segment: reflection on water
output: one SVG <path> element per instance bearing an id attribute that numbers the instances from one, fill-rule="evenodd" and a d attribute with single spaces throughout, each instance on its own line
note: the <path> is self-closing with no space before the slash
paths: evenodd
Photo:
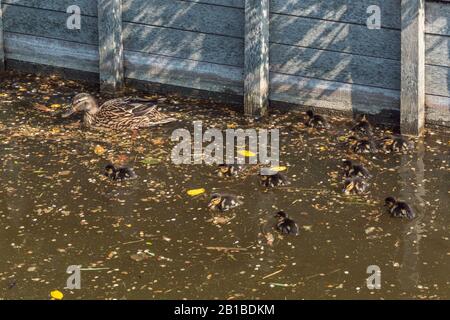
<path id="1" fill-rule="evenodd" d="M 168 138 L 176 127 L 192 129 L 192 120 L 202 120 L 206 126 L 221 129 L 237 126 L 244 128 L 252 127 L 230 108 L 206 104 L 197 100 L 161 99 L 160 106 L 178 114 L 179 123 L 142 132 L 114 134 L 86 131 L 77 124 L 77 119 L 61 120 L 36 105 L 64 104 L 81 88 L 79 83 L 11 78 L 5 81 L 4 95 L 0 99 L 0 263 L 0 297 L 5 299 L 24 298 L 47 299 L 51 290 L 60 289 L 67 299 L 156 299 L 185 298 L 198 299 L 405 298 L 449 298 L 450 219 L 449 194 L 449 135 L 441 132 L 429 132 L 411 153 L 403 155 L 380 154 L 358 157 L 349 153 L 336 138 L 347 133 L 350 126 L 346 120 L 334 119 L 329 133 L 315 133 L 296 125 L 300 115 L 293 113 L 277 114 L 257 126 L 280 128 L 281 165 L 285 166 L 292 185 L 267 191 L 263 189 L 252 171 L 237 178 L 217 178 L 213 165 L 173 165 L 169 158 L 173 144 Z M 368 196 L 343 197 L 339 165 L 342 159 L 350 157 L 364 163 L 374 175 Z M 207 210 L 208 195 L 216 191 L 229 192 L 244 197 L 244 206 L 221 215 Z M 411 221 L 389 218 L 382 203 L 387 196 L 398 197 L 410 203 L 416 211 L 418 217 Z M 110 161 L 134 166 L 139 178 L 128 182 L 112 182 L 102 176 L 103 166 Z M 299 224 L 300 234 L 296 237 L 281 237 L 274 230 L 274 212 L 284 210 Z M 81 290 L 66 290 L 66 270 L 69 265 L 83 265 Z M 382 289 L 370 291 L 366 286 L 366 269 L 370 264 L 381 267 Z M 187 196 L 186 190 L 205 187 L 207 194 L 194 197 Z M 104 154 L 95 154 L 97 144 L 106 149 Z M 32 85 L 40 89 L 30 93 Z"/>

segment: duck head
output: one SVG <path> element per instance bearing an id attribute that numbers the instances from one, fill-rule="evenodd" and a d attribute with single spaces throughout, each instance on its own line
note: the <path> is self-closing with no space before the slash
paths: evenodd
<path id="1" fill-rule="evenodd" d="M 87 112 L 93 114 L 94 114 L 98 111 L 98 107 L 97 103 L 95 99 L 92 95 L 86 93 L 83 93 L 76 95 L 73 99 L 71 107 L 67 111 L 62 114 L 62 117 L 65 118 L 70 116 L 75 113 L 82 112 Z"/>
<path id="2" fill-rule="evenodd" d="M 288 218 L 287 212 L 286 214 L 284 211 L 280 211 L 278 212 L 273 216 L 276 218 L 281 219 L 279 220 L 283 220 L 287 218 Z"/>
<path id="3" fill-rule="evenodd" d="M 213 194 L 211 197 L 210 201 L 208 205 L 208 208 L 213 209 L 217 208 L 221 202 L 222 200 L 222 196 L 219 194 Z"/>
<path id="4" fill-rule="evenodd" d="M 387 197 L 385 200 L 385 206 L 389 208 L 390 210 L 395 205 L 397 201 L 396 200 L 394 197 Z"/>

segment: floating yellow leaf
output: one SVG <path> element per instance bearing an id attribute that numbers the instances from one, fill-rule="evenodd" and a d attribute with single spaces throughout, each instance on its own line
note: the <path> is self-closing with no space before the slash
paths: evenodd
<path id="1" fill-rule="evenodd" d="M 106 151 L 102 146 L 98 145 L 94 148 L 94 153 L 98 155 L 103 155 Z"/>
<path id="2" fill-rule="evenodd" d="M 287 170 L 287 167 L 285 166 L 278 166 L 274 167 L 271 167 L 270 170 L 272 171 L 279 172 Z"/>
<path id="3" fill-rule="evenodd" d="M 64 295 L 63 294 L 63 293 L 58 290 L 53 290 L 55 291 L 51 291 L 50 296 L 53 298 L 51 299 L 58 300 L 62 300 Z"/>
<path id="4" fill-rule="evenodd" d="M 6 93 L 0 93 L 0 97 L 8 97 L 8 94 Z"/>
<path id="5" fill-rule="evenodd" d="M 57 109 L 61 107 L 61 104 L 52 104 L 50 107 L 50 108 L 55 109 Z"/>
<path id="6" fill-rule="evenodd" d="M 52 134 L 56 134 L 60 133 L 60 129 L 56 127 L 54 128 L 52 128 L 51 132 Z"/>
<path id="7" fill-rule="evenodd" d="M 233 123 L 229 123 L 231 124 L 227 124 L 227 128 L 229 129 L 233 129 L 237 128 L 237 124 Z"/>
<path id="8" fill-rule="evenodd" d="M 187 191 L 187 194 L 190 196 L 196 196 L 204 193 L 207 191 L 203 188 L 198 188 L 200 189 L 192 189 Z"/>
<path id="9" fill-rule="evenodd" d="M 327 147 L 323 146 L 320 146 L 319 148 L 320 152 L 321 150 L 322 152 L 327 150 Z"/>
<path id="10" fill-rule="evenodd" d="M 247 157 L 252 157 L 256 156 L 256 154 L 250 151 L 246 150 L 239 150 L 238 152 L 239 154 L 244 156 Z"/>
<path id="11" fill-rule="evenodd" d="M 338 139 L 340 142 L 343 142 L 347 140 L 347 137 L 345 136 L 339 136 Z"/>

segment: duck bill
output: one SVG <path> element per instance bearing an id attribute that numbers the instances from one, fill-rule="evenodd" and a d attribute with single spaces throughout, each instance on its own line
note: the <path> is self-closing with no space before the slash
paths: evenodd
<path id="1" fill-rule="evenodd" d="M 75 113 L 74 109 L 72 108 L 70 108 L 70 109 L 61 114 L 62 119 L 63 118 L 66 118 L 70 116 Z"/>

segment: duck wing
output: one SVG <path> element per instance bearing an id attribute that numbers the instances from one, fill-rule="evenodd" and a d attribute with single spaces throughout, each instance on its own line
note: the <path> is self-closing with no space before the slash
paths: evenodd
<path id="1" fill-rule="evenodd" d="M 106 109 L 122 109 L 123 112 L 126 112 L 133 116 L 143 116 L 147 114 L 152 112 L 156 107 L 155 100 L 151 100 L 139 98 L 131 97 L 121 97 L 123 98 L 118 98 L 106 101 L 101 108 L 105 110 Z"/>

